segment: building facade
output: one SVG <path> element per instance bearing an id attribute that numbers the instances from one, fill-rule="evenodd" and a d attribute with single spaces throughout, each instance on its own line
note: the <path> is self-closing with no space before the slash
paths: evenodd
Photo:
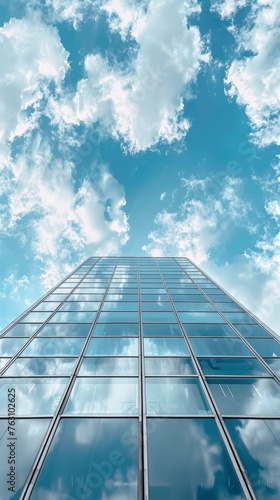
<path id="1" fill-rule="evenodd" d="M 1 333 L 0 340 L 1 365 L 0 394 L 0 499 L 67 500 L 173 500 L 280 499 L 280 344 L 277 336 L 238 303 L 187 258 L 93 258 L 88 259 Z"/>

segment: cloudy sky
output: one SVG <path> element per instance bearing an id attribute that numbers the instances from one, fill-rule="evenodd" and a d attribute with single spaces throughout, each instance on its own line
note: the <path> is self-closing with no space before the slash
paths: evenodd
<path id="1" fill-rule="evenodd" d="M 0 291 L 1 327 L 3 327 L 81 261 L 91 255 L 188 256 L 275 330 L 280 333 L 280 210 L 279 193 L 280 171 L 280 0 L 175 0 L 0 0 L 0 198 L 1 250 Z"/>

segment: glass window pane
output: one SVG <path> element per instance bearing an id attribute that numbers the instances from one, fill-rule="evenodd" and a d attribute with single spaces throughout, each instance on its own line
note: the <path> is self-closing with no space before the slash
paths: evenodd
<path id="1" fill-rule="evenodd" d="M 0 356 L 7 357 L 9 357 L 17 353 L 22 346 L 29 340 L 25 338 L 1 338 L 0 341 Z"/>
<path id="2" fill-rule="evenodd" d="M 91 326 L 90 324 L 46 324 L 39 333 L 38 337 L 44 336 L 43 337 L 86 337 L 89 333 Z"/>
<path id="3" fill-rule="evenodd" d="M 3 358 L 1 359 L 0 360 L 0 370 L 2 370 L 8 362 L 9 362 L 10 358 Z"/>
<path id="4" fill-rule="evenodd" d="M 273 357 L 279 357 L 280 355 L 280 344 L 273 339 L 248 339 L 250 345 L 254 348 L 256 352 L 262 356 Z"/>
<path id="5" fill-rule="evenodd" d="M 86 356 L 91 356 L 100 355 L 105 356 L 109 355 L 116 356 L 138 356 L 138 338 L 97 338 L 93 338 L 90 342 L 86 352 Z"/>
<path id="6" fill-rule="evenodd" d="M 13 478 L 7 475 L 11 472 L 10 468 L 14 464 L 9 462 L 11 455 L 10 451 L 13 447 L 7 446 L 9 437 L 8 430 L 9 423 L 7 419 L 0 420 L 0 447 L 1 465 L 0 472 L 1 496 L 1 500 L 18 499 L 33 463 L 38 452 L 49 424 L 51 420 L 46 419 L 16 419 L 15 423 L 16 435 L 16 458 L 15 456 L 16 477 L 14 493 L 7 489 L 12 485 L 6 481 Z"/>
<path id="7" fill-rule="evenodd" d="M 44 323 L 50 315 L 52 313 L 48 312 L 31 312 L 19 321 L 21 322 L 19 323 Z"/>
<path id="8" fill-rule="evenodd" d="M 2 378 L 0 381 L 0 416 L 7 416 L 7 392 L 8 388 L 14 388 L 16 395 L 16 416 L 53 415 L 60 400 L 68 380 L 67 378 Z"/>
<path id="9" fill-rule="evenodd" d="M 271 335 L 258 325 L 235 325 L 235 328 L 245 337 L 255 337 L 253 336 L 260 337 L 267 337 L 271 338 Z"/>
<path id="10" fill-rule="evenodd" d="M 215 312 L 215 310 L 212 305 L 208 302 L 204 301 L 206 302 L 178 302 L 174 303 L 175 307 L 176 307 L 177 311 L 211 311 Z"/>
<path id="11" fill-rule="evenodd" d="M 206 313 L 200 312 L 179 312 L 178 315 L 181 321 L 181 322 L 192 323 L 225 323 L 225 320 L 218 314 L 220 313 L 210 312 Z"/>
<path id="12" fill-rule="evenodd" d="M 17 324 L 5 334 L 5 337 L 13 337 L 17 336 L 22 337 L 31 337 L 41 325 L 42 324 Z"/>
<path id="13" fill-rule="evenodd" d="M 183 324 L 185 331 L 189 337 L 196 336 L 204 337 L 210 336 L 219 337 L 217 336 L 226 337 L 237 337 L 237 335 L 233 329 L 227 324 L 218 324 L 212 323 L 214 324 Z"/>
<path id="14" fill-rule="evenodd" d="M 134 295 L 130 294 L 128 298 L 127 295 L 115 294 L 107 294 L 106 296 L 106 300 L 109 301 L 127 301 L 129 298 L 129 301 L 138 301 L 138 295 L 136 294 Z"/>
<path id="15" fill-rule="evenodd" d="M 190 355 L 185 340 L 180 338 L 144 338 L 144 348 L 145 356 L 186 356 Z"/>
<path id="16" fill-rule="evenodd" d="M 33 311 L 52 311 L 59 307 L 59 303 L 57 302 L 45 301 L 47 302 L 41 302 L 38 306 L 33 309 Z"/>
<path id="17" fill-rule="evenodd" d="M 67 301 L 101 301 L 103 298 L 103 294 L 88 294 L 82 293 L 84 294 L 72 294 L 68 297 Z"/>
<path id="18" fill-rule="evenodd" d="M 141 293 L 141 300 L 144 301 L 156 301 L 158 302 L 169 301 L 168 295 L 166 294 L 145 294 Z"/>
<path id="19" fill-rule="evenodd" d="M 138 378 L 83 378 L 81 377 L 76 379 L 67 404 L 65 410 L 64 414 L 109 414 L 111 415 L 128 414 L 138 415 Z"/>
<path id="20" fill-rule="evenodd" d="M 69 323 L 73 322 L 74 323 L 92 323 L 96 317 L 96 313 L 94 312 L 58 312 L 54 314 L 54 315 L 50 320 L 49 322 L 52 323 L 60 323 L 58 322 L 65 323 L 63 322 Z"/>
<path id="21" fill-rule="evenodd" d="M 242 310 L 238 305 L 233 302 L 223 303 L 218 302 L 214 304 L 223 312 L 232 312 L 230 311 L 242 312 Z"/>
<path id="22" fill-rule="evenodd" d="M 199 356 L 207 355 L 212 356 L 253 356 L 253 353 L 249 349 L 242 341 L 241 339 L 229 338 L 221 338 L 223 337 L 215 338 L 191 338 L 190 336 L 189 340 L 193 348 L 196 355 Z"/>
<path id="23" fill-rule="evenodd" d="M 166 292 L 165 288 L 149 288 L 141 287 L 141 294 L 158 294 L 156 295 L 166 294 Z"/>
<path id="24" fill-rule="evenodd" d="M 118 311 L 120 312 L 101 312 L 99 318 L 99 322 L 102 323 L 102 322 L 107 323 L 116 323 L 135 322 L 135 323 L 139 321 L 139 313 L 137 312 L 124 312 Z"/>
<path id="25" fill-rule="evenodd" d="M 223 415 L 250 416 L 279 416 L 280 408 L 280 387 L 273 379 L 265 378 L 252 378 L 254 379 L 244 378 L 236 379 L 230 378 L 226 379 L 213 378 L 209 378 L 208 383 L 217 404 L 220 410 Z"/>
<path id="26" fill-rule="evenodd" d="M 61 421 L 36 484 L 31 500 L 51 499 L 55 500 L 70 499 L 88 499 L 137 500 L 138 476 L 138 420 L 129 418 L 122 419 L 118 418 L 103 419 L 93 418 L 68 418 Z M 131 439 L 125 439 L 127 435 Z"/>
<path id="27" fill-rule="evenodd" d="M 93 336 L 123 336 L 121 337 L 129 336 L 127 337 L 134 336 L 138 336 L 139 332 L 139 325 L 137 324 L 128 324 L 130 323 L 124 324 L 107 324 L 97 323 L 93 331 Z"/>
<path id="28" fill-rule="evenodd" d="M 192 360 L 189 358 L 155 358 L 145 358 L 145 375 L 166 375 L 164 376 L 172 375 L 180 375 L 184 376 L 189 375 L 197 375 Z"/>
<path id="29" fill-rule="evenodd" d="M 101 302 L 94 302 L 86 301 L 88 302 L 74 301 L 67 301 L 60 307 L 59 311 L 97 311 L 99 308 Z"/>
<path id="30" fill-rule="evenodd" d="M 171 414 L 186 415 L 197 414 L 201 415 L 212 414 L 199 382 L 197 379 L 187 378 L 146 378 L 146 406 L 148 415 L 161 414 Z"/>
<path id="31" fill-rule="evenodd" d="M 106 358 L 105 357 L 101 358 L 84 358 L 78 375 L 91 376 L 97 375 L 102 376 L 106 375 L 117 376 L 138 375 L 138 358 L 132 358 L 110 357 Z"/>
<path id="32" fill-rule="evenodd" d="M 115 301 L 116 302 L 111 301 L 107 301 L 103 303 L 102 311 L 138 311 L 139 305 L 138 307 L 138 302 L 131 302 L 119 301 L 121 302 Z"/>
<path id="33" fill-rule="evenodd" d="M 224 316 L 232 323 L 255 323 L 255 321 L 249 316 L 245 313 L 226 313 L 225 311 Z"/>
<path id="34" fill-rule="evenodd" d="M 31 342 L 23 352 L 21 357 L 32 356 L 59 356 L 64 355 L 71 356 L 75 356 L 79 355 L 85 342 L 84 338 L 42 338 L 36 338 L 33 340 Z"/>
<path id="35" fill-rule="evenodd" d="M 76 358 L 50 358 L 19 358 L 15 360 L 5 373 L 5 376 L 63 376 L 70 376 L 72 373 L 76 362 Z"/>
<path id="36" fill-rule="evenodd" d="M 150 312 L 142 312 L 143 323 L 144 322 L 165 323 L 177 323 L 176 317 L 175 316 L 173 312 L 152 312 L 148 311 Z"/>
<path id="37" fill-rule="evenodd" d="M 257 498 L 261 500 L 275 500 L 280 498 L 280 463 L 279 459 L 280 453 L 280 420 L 268 419 L 270 420 L 254 419 L 225 419 L 225 423 L 245 469 L 250 482 Z"/>
<path id="38" fill-rule="evenodd" d="M 170 303 L 170 302 L 165 301 L 163 302 L 157 301 L 159 302 L 153 301 L 149 302 L 142 302 L 141 306 L 143 311 L 172 311 L 172 307 Z"/>
<path id="39" fill-rule="evenodd" d="M 269 376 L 268 372 L 258 360 L 254 358 L 239 358 L 199 358 L 199 362 L 202 369 L 205 375 L 238 375 L 265 376 Z"/>
<path id="40" fill-rule="evenodd" d="M 178 324 L 143 324 L 143 335 L 147 337 L 156 337 L 173 336 L 177 336 L 182 337 L 182 333 Z"/>
<path id="41" fill-rule="evenodd" d="M 193 418 L 183 419 L 185 418 L 157 419 L 149 418 L 147 430 L 148 434 L 149 495 L 149 500 L 207 500 L 224 500 L 228 499 L 237 500 L 245 499 L 234 469 L 214 419 Z"/>

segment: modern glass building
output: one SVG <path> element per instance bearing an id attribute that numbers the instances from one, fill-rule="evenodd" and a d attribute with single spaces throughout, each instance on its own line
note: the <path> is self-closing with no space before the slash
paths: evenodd
<path id="1" fill-rule="evenodd" d="M 280 345 L 278 337 L 222 289 L 187 258 L 93 258 L 88 259 L 1 333 L 0 344 L 1 361 L 0 398 L 0 499 L 67 500 L 173 500 L 280 499 Z"/>

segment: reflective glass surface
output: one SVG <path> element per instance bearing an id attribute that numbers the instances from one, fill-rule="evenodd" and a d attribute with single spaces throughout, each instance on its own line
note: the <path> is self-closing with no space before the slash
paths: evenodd
<path id="1" fill-rule="evenodd" d="M 189 351 L 186 344 L 185 340 L 180 338 L 144 338 L 144 350 L 145 356 L 184 356 L 189 355 Z"/>
<path id="2" fill-rule="evenodd" d="M 72 372 L 76 362 L 76 358 L 52 358 L 42 357 L 40 358 L 17 358 L 5 373 L 5 376 L 70 376 Z"/>
<path id="3" fill-rule="evenodd" d="M 101 358 L 84 358 L 81 367 L 79 371 L 79 375 L 84 376 L 94 376 L 98 375 L 101 376 L 105 375 L 109 376 L 124 376 L 131 375 L 138 376 L 138 358 L 133 358 L 125 357 L 127 358 L 117 357 L 103 357 Z"/>
<path id="4" fill-rule="evenodd" d="M 41 325 L 42 324 L 18 324 L 11 328 L 5 335 L 5 337 L 12 337 L 16 336 L 23 337 L 31 337 Z"/>
<path id="5" fill-rule="evenodd" d="M 245 337 L 267 337 L 271 338 L 271 335 L 258 325 L 235 325 L 235 328 Z"/>
<path id="6" fill-rule="evenodd" d="M 214 312 L 215 310 L 212 305 L 209 302 L 203 301 L 201 302 L 178 302 L 174 303 L 175 307 L 176 307 L 177 311 L 212 311 Z"/>
<path id="7" fill-rule="evenodd" d="M 182 333 L 178 324 L 174 324 L 170 323 L 172 324 L 144 324 L 142 325 L 143 329 L 143 335 L 147 337 L 156 337 L 173 336 L 177 336 L 182 337 Z"/>
<path id="8" fill-rule="evenodd" d="M 218 307 L 220 311 L 225 312 L 232 312 L 230 311 L 242 312 L 242 311 L 238 305 L 233 302 L 224 303 L 222 302 L 220 303 L 218 302 L 214 304 Z"/>
<path id="9" fill-rule="evenodd" d="M 195 378 L 154 378 L 146 378 L 146 401 L 147 415 L 164 414 L 190 415 L 195 414 L 201 415 L 212 414 L 202 390 L 199 381 Z"/>
<path id="10" fill-rule="evenodd" d="M 76 293 L 78 294 L 72 294 L 68 297 L 67 301 L 101 301 L 103 298 L 103 294 L 93 294 L 85 293 L 81 294 Z"/>
<path id="11" fill-rule="evenodd" d="M 190 337 L 189 340 L 193 348 L 196 355 L 199 356 L 207 355 L 212 356 L 253 356 L 253 354 L 245 344 L 238 338 L 209 338 L 194 338 Z"/>
<path id="12" fill-rule="evenodd" d="M 163 358 L 165 357 L 159 358 L 156 357 L 150 358 L 145 357 L 145 375 L 166 375 L 164 376 L 172 375 L 178 375 L 182 376 L 191 375 L 197 375 L 192 360 L 189 358 Z"/>
<path id="13" fill-rule="evenodd" d="M 164 301 L 162 302 L 158 301 L 144 302 L 146 301 L 142 302 L 142 310 L 145 311 L 172 311 L 172 307 L 170 303 L 171 302 Z"/>
<path id="14" fill-rule="evenodd" d="M 83 302 L 77 301 L 67 301 L 60 307 L 59 311 L 95 311 L 99 310 L 100 302 L 87 301 Z"/>
<path id="15" fill-rule="evenodd" d="M 255 323 L 255 321 L 249 316 L 245 313 L 229 313 L 225 312 L 224 315 L 231 323 Z"/>
<path id="16" fill-rule="evenodd" d="M 257 353 L 264 357 L 280 357 L 280 344 L 273 339 L 248 339 L 250 345 L 254 348 Z"/>
<path id="17" fill-rule="evenodd" d="M 58 323 L 62 322 L 71 323 L 92 323 L 95 318 L 96 314 L 95 312 L 58 312 L 54 314 L 54 316 L 48 321 L 51 323 Z"/>
<path id="18" fill-rule="evenodd" d="M 50 315 L 52 313 L 48 312 L 31 312 L 19 321 L 21 322 L 19 323 L 44 323 Z"/>
<path id="19" fill-rule="evenodd" d="M 59 303 L 57 302 L 45 301 L 47 302 L 41 302 L 38 306 L 33 309 L 33 311 L 52 311 L 59 307 Z"/>
<path id="20" fill-rule="evenodd" d="M 139 320 L 139 313 L 134 311 L 130 312 L 125 312 L 120 311 L 116 312 L 101 312 L 99 317 L 98 320 L 101 324 L 102 322 L 107 323 L 123 323 L 127 322 L 129 323 L 138 322 Z"/>
<path id="21" fill-rule="evenodd" d="M 163 312 L 165 311 L 159 312 L 150 312 L 152 311 L 147 312 L 143 311 L 145 312 L 142 312 L 142 318 L 143 322 L 165 323 L 176 323 L 177 321 L 175 316 L 173 312 Z"/>
<path id="22" fill-rule="evenodd" d="M 75 356 L 79 355 L 85 342 L 85 338 L 50 338 L 52 337 L 44 338 L 42 337 L 33 339 L 27 347 L 22 353 L 22 357 L 31 356 L 58 356 L 62 355 Z"/>
<path id="23" fill-rule="evenodd" d="M 114 301 L 107 301 L 103 303 L 102 311 L 138 311 L 139 305 L 138 307 L 138 302 L 133 301 L 135 302 L 121 301 L 122 302 Z"/>
<path id="24" fill-rule="evenodd" d="M 270 376 L 268 372 L 258 360 L 254 358 L 199 358 L 199 362 L 204 374 L 209 375 L 229 375 L 264 376 Z"/>
<path id="25" fill-rule="evenodd" d="M 224 319 L 217 313 L 213 312 L 203 313 L 205 312 L 178 312 L 178 315 L 182 323 L 225 323 Z"/>
<path id="26" fill-rule="evenodd" d="M 56 337 L 54 336 L 61 337 L 86 337 L 89 333 L 91 326 L 90 324 L 70 324 L 64 323 L 66 324 L 46 324 L 38 334 L 38 337 Z"/>
<path id="27" fill-rule="evenodd" d="M 131 414 L 138 415 L 138 378 L 101 378 L 89 377 L 85 378 L 79 377 L 76 380 L 65 409 L 65 414 L 107 414 L 114 415 Z"/>
<path id="28" fill-rule="evenodd" d="M 167 419 L 157 419 L 149 418 L 147 430 L 148 434 L 149 496 L 150 500 L 224 500 L 228 499 L 235 500 L 245 499 L 239 482 L 217 427 L 214 419 L 177 418 Z"/>
<path id="29" fill-rule="evenodd" d="M 15 421 L 16 437 L 15 458 L 12 457 L 13 452 L 12 446 L 7 445 L 12 443 L 9 439 L 10 435 L 8 431 L 9 424 L 7 419 L 0 420 L 0 452 L 1 460 L 0 477 L 1 491 L 0 496 L 1 500 L 18 500 L 24 484 L 42 442 L 50 421 L 49 419 L 18 419 Z M 13 486 L 8 481 L 12 479 L 10 467 L 16 467 L 16 480 L 13 494 L 8 488 Z M 15 465 L 12 461 L 15 460 Z"/>
<path id="30" fill-rule="evenodd" d="M 138 336 L 139 332 L 139 325 L 137 324 L 107 324 L 97 323 L 93 331 L 93 336 L 124 336 L 122 337 L 129 336 Z"/>
<path id="31" fill-rule="evenodd" d="M 204 324 L 190 324 L 186 323 L 188 324 L 183 324 L 185 331 L 189 337 L 194 336 L 200 336 L 198 337 L 206 336 L 221 337 L 219 336 L 226 337 L 237 337 L 237 335 L 233 329 L 229 325 L 225 324 L 208 324 L 210 325 Z"/>
<path id="32" fill-rule="evenodd" d="M 86 354 L 87 356 L 91 356 L 100 355 L 105 356 L 109 355 L 116 356 L 138 356 L 138 338 L 92 338 L 87 349 Z"/>
<path id="33" fill-rule="evenodd" d="M 66 378 L 2 378 L 0 381 L 0 416 L 6 416 L 8 411 L 7 398 L 8 388 L 14 388 L 16 395 L 16 416 L 49 415 L 53 415 L 63 393 L 68 379 Z"/>
<path id="34" fill-rule="evenodd" d="M 0 339 L 0 356 L 7 357 L 11 356 L 17 353 L 20 348 L 29 340 L 25 338 L 5 338 L 5 337 Z"/>
<path id="35" fill-rule="evenodd" d="M 267 420 L 263 419 L 226 419 L 225 422 L 238 453 L 240 457 L 254 492 L 258 500 L 276 500 L 280 498 L 280 463 L 279 459 L 280 453 L 280 420 L 271 419 Z"/>
<path id="36" fill-rule="evenodd" d="M 213 379 L 209 378 L 208 383 L 217 404 L 220 410 L 223 415 L 250 416 L 279 416 L 280 408 L 280 387 L 273 379 L 259 378 L 221 379 L 217 378 Z"/>
<path id="37" fill-rule="evenodd" d="M 48 499 L 57 500 L 69 500 L 73 499 L 82 500 L 104 499 L 113 500 L 137 500 L 138 474 L 138 419 L 102 418 L 76 418 L 72 419 L 68 418 L 61 421 L 34 489 L 31 499 L 36 500 Z"/>

